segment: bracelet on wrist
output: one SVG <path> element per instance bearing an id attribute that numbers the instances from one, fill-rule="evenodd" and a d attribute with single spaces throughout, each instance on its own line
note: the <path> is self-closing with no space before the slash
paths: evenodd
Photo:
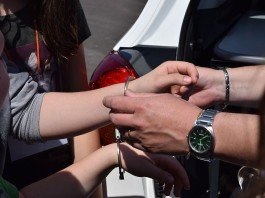
<path id="1" fill-rule="evenodd" d="M 119 131 L 116 127 L 115 132 L 116 140 L 117 148 L 117 152 L 118 164 L 119 174 L 119 178 L 120 180 L 124 180 L 124 175 L 125 171 L 122 167 L 121 157 L 120 144 L 122 142 L 121 140 L 121 136 Z"/>
<path id="2" fill-rule="evenodd" d="M 229 74 L 226 67 L 219 67 L 219 69 L 223 71 L 224 75 L 225 83 L 225 95 L 224 102 L 220 105 L 219 106 L 219 110 L 220 110 L 224 111 L 227 107 L 229 103 L 230 99 L 230 81 Z"/>
<path id="3" fill-rule="evenodd" d="M 128 89 L 129 83 L 131 81 L 135 79 L 136 78 L 132 76 L 128 76 L 127 80 L 125 81 L 124 90 L 124 96 L 126 96 L 126 93 Z"/>
<path id="4" fill-rule="evenodd" d="M 121 135 L 118 129 L 116 127 L 115 129 L 115 133 L 117 148 L 117 152 L 118 164 L 119 174 L 119 178 L 120 180 L 124 180 L 124 175 L 125 171 L 122 167 L 121 157 L 120 144 L 122 142 L 121 137 Z M 126 96 L 126 93 L 128 89 L 129 83 L 131 81 L 135 79 L 136 78 L 132 76 L 128 76 L 127 80 L 125 81 L 124 90 L 124 96 Z"/>

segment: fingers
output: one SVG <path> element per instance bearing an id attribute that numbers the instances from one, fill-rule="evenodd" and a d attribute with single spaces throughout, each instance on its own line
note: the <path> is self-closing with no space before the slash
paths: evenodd
<path id="1" fill-rule="evenodd" d="M 181 164 L 175 159 L 173 159 L 177 161 L 177 163 L 173 168 L 172 166 L 173 170 L 172 171 L 176 173 L 175 176 L 176 179 L 177 177 L 179 182 L 180 180 L 182 184 L 184 188 L 184 189 L 189 190 L 190 188 L 190 184 L 188 176 L 185 170 Z M 180 183 L 178 182 L 174 185 L 176 186 L 180 186 Z"/>
<path id="2" fill-rule="evenodd" d="M 192 83 L 196 83 L 199 77 L 199 74 L 195 66 L 196 65 L 190 64 L 192 63 L 183 62 L 179 62 L 177 63 L 178 65 L 178 69 L 181 74 L 188 74 L 192 79 Z"/>
<path id="3" fill-rule="evenodd" d="M 175 179 L 174 188 L 173 192 L 176 197 L 179 197 L 182 189 L 183 185 L 180 180 L 181 179 L 177 179 L 176 181 Z"/>
<path id="4" fill-rule="evenodd" d="M 106 107 L 111 109 L 115 112 L 133 113 L 134 113 L 135 105 L 138 102 L 137 99 L 133 98 L 133 97 L 115 96 L 108 96 L 103 99 L 103 105 Z"/>
<path id="5" fill-rule="evenodd" d="M 184 189 L 189 190 L 190 188 L 190 186 L 189 179 L 185 170 L 178 161 L 178 160 L 172 157 L 165 155 L 149 154 L 148 156 L 153 160 L 154 160 L 156 165 L 160 168 L 164 170 L 170 174 L 174 177 L 174 194 L 177 196 L 179 196 L 182 189 L 184 186 Z M 171 187 L 170 189 L 166 187 L 165 188 L 165 192 L 170 193 Z"/>
<path id="6" fill-rule="evenodd" d="M 171 73 L 179 73 L 183 75 L 189 76 L 191 77 L 191 81 L 192 83 L 196 83 L 199 77 L 199 74 L 195 66 L 191 63 L 179 61 L 167 61 L 169 62 L 164 63 L 168 65 L 168 72 Z M 176 70 L 177 68 L 177 72 Z"/>
<path id="7" fill-rule="evenodd" d="M 132 138 L 128 138 L 127 142 L 135 148 L 140 150 L 143 151 L 147 152 L 147 151 L 138 141 L 134 141 L 134 139 Z"/>
<path id="8" fill-rule="evenodd" d="M 133 114 L 130 114 L 130 112 L 122 113 L 113 113 L 109 112 L 111 113 L 109 114 L 111 122 L 115 125 L 121 127 L 128 127 L 135 128 L 134 124 L 133 123 L 134 119 L 133 118 Z"/>
<path id="9" fill-rule="evenodd" d="M 174 177 L 172 175 L 165 171 L 153 165 L 151 166 L 149 166 L 147 170 L 146 168 L 146 173 L 147 177 L 153 178 L 153 179 L 157 180 L 160 184 L 164 184 L 164 193 L 165 195 L 169 195 L 174 184 Z"/>
<path id="10" fill-rule="evenodd" d="M 155 161 L 153 161 L 153 157 L 148 153 L 140 151 L 128 145 L 124 144 L 122 144 L 120 148 L 121 148 L 122 157 L 123 163 L 122 163 L 125 170 L 126 170 L 132 174 L 141 177 L 148 177 L 158 181 L 160 183 L 165 185 L 165 194 L 169 195 L 170 192 L 174 184 L 175 180 L 173 174 L 162 168 L 156 165 Z"/>
<path id="11" fill-rule="evenodd" d="M 188 92 L 189 90 L 189 92 L 193 89 L 191 87 L 185 86 L 181 86 L 179 92 L 182 94 L 184 94 Z"/>
<path id="12" fill-rule="evenodd" d="M 136 131 L 131 131 L 133 130 L 129 131 L 128 131 L 124 133 L 124 136 L 135 140 L 139 140 L 138 134 L 140 133 Z"/>
<path id="13" fill-rule="evenodd" d="M 189 76 L 187 75 L 183 75 L 178 73 L 174 73 L 172 74 L 168 74 L 170 75 L 166 76 L 167 79 L 166 80 L 170 82 L 173 85 L 191 85 L 189 84 L 193 83 L 193 79 Z"/>
<path id="14" fill-rule="evenodd" d="M 160 165 L 158 166 L 163 166 L 163 169 L 166 170 L 174 176 L 175 180 L 175 185 L 174 183 L 175 189 L 175 194 L 178 195 L 182 188 L 183 187 L 185 188 L 183 189 L 189 190 L 190 188 L 190 184 L 188 176 L 185 170 L 182 166 L 178 161 L 178 160 L 172 157 L 173 158 L 166 158 L 162 160 L 164 161 L 159 162 Z"/>

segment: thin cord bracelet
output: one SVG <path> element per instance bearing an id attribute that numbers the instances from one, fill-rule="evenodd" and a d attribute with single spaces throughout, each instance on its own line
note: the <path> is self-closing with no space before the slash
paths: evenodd
<path id="1" fill-rule="evenodd" d="M 125 171 L 122 167 L 121 158 L 120 143 L 122 142 L 121 137 L 121 135 L 118 129 L 116 127 L 115 129 L 115 133 L 117 148 L 117 154 L 118 162 L 119 174 L 119 178 L 120 180 L 124 180 L 124 175 Z M 136 78 L 132 76 L 128 76 L 127 80 L 125 81 L 124 90 L 124 96 L 126 95 L 126 91 L 128 90 L 129 83 L 130 81 L 135 79 Z"/>
<path id="2" fill-rule="evenodd" d="M 119 178 L 120 180 L 124 180 L 124 175 L 125 171 L 122 167 L 121 158 L 120 143 L 122 142 L 121 140 L 121 136 L 119 131 L 116 127 L 115 130 L 115 134 L 116 138 L 117 150 L 118 166 L 119 170 Z"/>

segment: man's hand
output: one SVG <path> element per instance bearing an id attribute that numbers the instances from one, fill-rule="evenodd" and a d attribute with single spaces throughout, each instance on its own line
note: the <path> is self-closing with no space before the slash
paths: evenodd
<path id="1" fill-rule="evenodd" d="M 201 109 L 189 103 L 170 94 L 138 94 L 131 92 L 127 92 L 128 96 L 122 96 L 106 97 L 103 102 L 105 106 L 111 109 L 110 116 L 111 121 L 116 125 L 126 130 L 124 136 L 131 145 L 142 150 L 153 152 L 173 154 L 184 154 L 188 152 L 187 136 L 201 110 Z"/>

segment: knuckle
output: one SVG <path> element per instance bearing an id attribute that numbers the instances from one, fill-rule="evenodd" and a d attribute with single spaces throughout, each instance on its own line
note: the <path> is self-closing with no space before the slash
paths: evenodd
<path id="1" fill-rule="evenodd" d="M 165 61 L 165 64 L 171 64 L 175 62 L 176 61 L 171 61 L 167 60 L 169 61 Z"/>
<path id="2" fill-rule="evenodd" d="M 109 106 L 111 108 L 113 108 L 115 105 L 115 100 L 113 100 L 113 97 L 109 97 L 105 99 L 105 101 L 108 107 Z"/>
<path id="3" fill-rule="evenodd" d="M 117 117 L 114 115 L 110 114 L 110 118 L 111 122 L 113 122 L 115 125 L 117 122 Z"/>
<path id="4" fill-rule="evenodd" d="M 141 129 L 141 122 L 138 120 L 134 120 L 134 128 L 142 130 Z"/>

